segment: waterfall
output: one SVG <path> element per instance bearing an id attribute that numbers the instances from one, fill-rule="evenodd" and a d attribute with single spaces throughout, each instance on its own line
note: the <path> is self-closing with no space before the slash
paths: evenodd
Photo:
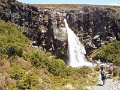
<path id="1" fill-rule="evenodd" d="M 91 66 L 91 63 L 87 62 L 87 59 L 86 61 L 85 56 L 86 52 L 84 47 L 80 41 L 79 40 L 79 39 L 69 27 L 67 23 L 66 19 L 64 19 L 66 30 L 67 28 L 68 40 L 68 44 L 69 56 L 69 60 L 68 65 L 73 67 L 77 67 L 86 65 L 87 66 Z"/>

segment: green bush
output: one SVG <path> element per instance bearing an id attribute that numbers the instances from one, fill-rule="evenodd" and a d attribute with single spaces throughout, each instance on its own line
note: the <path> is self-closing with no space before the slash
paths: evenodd
<path id="1" fill-rule="evenodd" d="M 11 55 L 15 55 L 16 54 L 20 56 L 21 56 L 22 52 L 22 49 L 26 46 L 27 46 L 29 41 L 28 38 L 23 35 L 19 30 L 18 28 L 17 30 L 17 26 L 14 24 L 13 23 L 0 21 L 0 53 L 7 54 L 11 56 Z"/>
<path id="2" fill-rule="evenodd" d="M 79 71 L 79 68 L 67 67 L 63 70 L 62 75 L 65 76 L 63 75 L 68 76 L 78 75 Z"/>
<path id="3" fill-rule="evenodd" d="M 24 73 L 24 70 L 17 66 L 13 66 L 10 73 L 10 76 L 12 79 L 19 80 L 21 79 Z"/>
<path id="4" fill-rule="evenodd" d="M 108 62 L 112 62 L 116 64 L 120 64 L 120 41 L 114 41 L 116 42 L 108 43 L 102 46 L 98 49 L 93 52 L 90 56 L 91 57 L 97 59 L 99 58 L 100 59 L 103 61 Z"/>
<path id="5" fill-rule="evenodd" d="M 46 66 L 50 56 L 50 54 L 40 50 L 40 51 L 27 52 L 24 56 L 29 60 L 30 60 L 33 66 L 38 67 L 42 67 L 43 68 L 48 66 Z"/>
<path id="6" fill-rule="evenodd" d="M 59 59 L 55 59 L 55 57 L 51 57 L 50 53 L 46 53 L 46 52 L 40 50 L 40 51 L 27 52 L 24 56 L 31 61 L 31 62 L 33 66 L 38 67 L 47 68 L 49 72 L 53 74 L 54 75 L 60 75 L 60 74 L 65 67 L 65 64 L 63 60 Z"/>
<path id="7" fill-rule="evenodd" d="M 48 67 L 48 71 L 54 75 L 68 76 L 75 76 L 79 75 L 84 76 L 85 75 L 86 77 L 86 75 L 91 73 L 92 71 L 92 69 L 90 67 L 86 66 L 81 67 L 77 68 L 70 67 L 66 67 L 64 62 L 63 61 L 63 60 L 58 61 L 60 60 L 51 60 L 50 62 L 49 60 Z"/>
<path id="8" fill-rule="evenodd" d="M 8 85 L 7 88 L 7 90 L 19 90 L 16 88 L 12 85 Z"/>
<path id="9" fill-rule="evenodd" d="M 84 76 L 92 72 L 92 69 L 90 67 L 86 66 L 83 66 L 79 68 L 79 74 L 83 75 Z"/>
<path id="10" fill-rule="evenodd" d="M 16 55 L 20 57 L 22 57 L 22 53 L 23 53 L 22 49 L 19 49 L 19 48 L 15 46 L 12 46 L 7 49 L 7 53 L 8 57 L 15 56 Z"/>
<path id="11" fill-rule="evenodd" d="M 63 72 L 62 75 L 71 76 L 79 76 L 77 75 L 84 76 L 85 75 L 86 77 L 86 75 L 91 73 L 92 71 L 90 67 L 86 66 L 81 66 L 83 67 L 72 68 L 74 67 L 66 67 Z"/>
<path id="12" fill-rule="evenodd" d="M 17 86 L 18 88 L 22 90 L 26 90 L 27 88 L 27 90 L 32 88 L 39 83 L 38 79 L 39 80 L 37 75 L 33 72 L 28 72 L 25 74 L 24 75 L 21 80 L 18 81 Z"/>
<path id="13" fill-rule="evenodd" d="M 59 59 L 51 59 L 53 60 L 49 60 L 47 63 L 48 69 L 48 71 L 54 75 L 56 75 L 56 76 L 61 74 L 65 68 L 65 64 L 63 60 Z"/>

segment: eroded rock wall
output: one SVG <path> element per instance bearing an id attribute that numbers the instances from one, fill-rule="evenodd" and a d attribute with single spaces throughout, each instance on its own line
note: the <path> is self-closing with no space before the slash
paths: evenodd
<path id="1" fill-rule="evenodd" d="M 120 19 L 116 17 L 120 12 L 116 12 L 116 11 L 109 8 L 100 7 L 94 6 L 83 6 L 83 7 L 77 10 L 70 10 L 67 14 L 67 18 L 69 25 L 70 28 L 77 34 L 80 39 L 84 44 L 86 46 L 87 54 L 90 54 L 92 50 L 93 50 L 100 47 L 103 44 L 107 41 L 111 42 L 116 40 L 120 40 Z"/>
<path id="2" fill-rule="evenodd" d="M 66 57 L 67 51 L 67 34 L 63 23 L 63 19 L 64 19 L 61 13 L 59 13 L 53 9 L 45 8 L 38 8 L 34 6 L 18 2 L 15 0 L 0 0 L 0 19 L 1 19 L 7 22 L 12 22 L 17 24 L 23 34 L 24 33 L 33 43 L 33 45 L 41 47 L 45 50 L 50 52 L 55 55 L 59 57 Z"/>

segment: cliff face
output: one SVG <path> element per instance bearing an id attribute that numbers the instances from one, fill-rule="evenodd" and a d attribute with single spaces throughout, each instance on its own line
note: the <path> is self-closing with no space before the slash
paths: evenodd
<path id="1" fill-rule="evenodd" d="M 69 25 L 70 29 L 71 27 L 72 29 L 78 36 L 85 45 L 86 47 L 87 53 L 88 55 L 91 51 L 92 50 L 99 47 L 107 41 L 111 42 L 115 40 L 120 40 L 120 21 L 118 17 L 117 18 L 118 14 L 119 13 L 114 10 L 109 8 L 98 7 L 90 6 L 85 6 L 80 9 L 78 10 L 72 10 L 67 13 L 67 18 Z"/>
<path id="2" fill-rule="evenodd" d="M 63 17 L 61 13 L 59 16 L 59 13 L 57 11 L 50 9 L 37 8 L 37 7 L 30 5 L 21 3 L 14 0 L 0 0 L 0 17 L 1 19 L 6 21 L 7 22 L 12 22 L 17 24 L 23 34 L 25 34 L 32 42 L 33 40 L 33 45 L 42 47 L 45 50 L 50 52 L 55 55 L 59 57 L 66 57 L 67 51 L 67 36 L 65 28 L 63 22 Z"/>
<path id="3" fill-rule="evenodd" d="M 103 45 L 105 41 L 110 41 L 119 40 L 120 38 L 120 29 L 119 12 L 116 11 L 110 8 L 95 6 L 83 5 L 77 8 L 76 7 L 72 8 L 52 8 L 54 7 L 48 8 L 44 7 L 44 8 L 37 6 L 30 5 L 21 3 L 14 0 L 9 0 L 3 1 L 5 0 L 0 0 L 0 18 L 3 20 L 12 22 L 17 24 L 21 31 L 22 32 L 32 41 L 34 42 L 33 45 L 36 45 L 41 47 L 45 50 L 50 52 L 55 55 L 62 58 L 67 57 L 67 34 L 64 22 L 64 13 L 66 13 L 66 16 L 69 26 L 76 34 L 84 44 L 87 51 L 88 56 L 89 55 L 91 51 L 101 46 L 102 43 Z"/>

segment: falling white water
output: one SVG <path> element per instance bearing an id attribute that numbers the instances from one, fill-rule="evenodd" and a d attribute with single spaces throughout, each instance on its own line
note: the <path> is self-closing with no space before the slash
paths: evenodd
<path id="1" fill-rule="evenodd" d="M 69 27 L 67 23 L 66 19 L 64 19 L 66 29 L 67 29 L 68 38 L 68 42 L 69 56 L 69 63 L 68 61 L 69 66 L 76 67 L 87 65 L 85 66 L 91 66 L 91 63 L 87 62 L 84 55 L 86 54 L 85 48 L 84 47 L 79 40 L 79 39 Z"/>

